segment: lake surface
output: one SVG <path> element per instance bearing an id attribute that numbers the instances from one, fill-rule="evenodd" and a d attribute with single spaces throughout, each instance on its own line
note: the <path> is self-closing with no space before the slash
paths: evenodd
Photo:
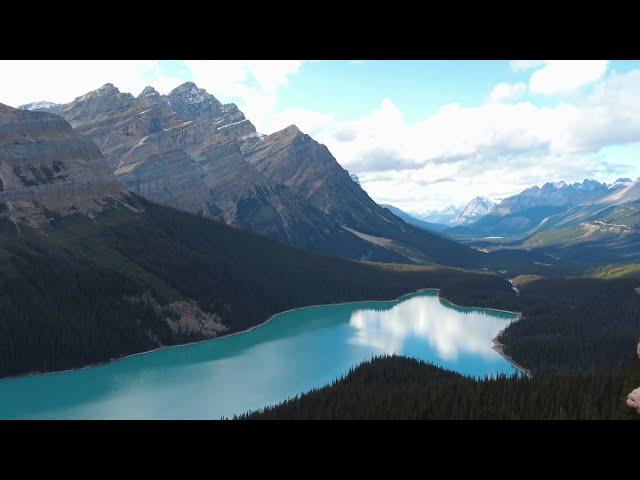
<path id="1" fill-rule="evenodd" d="M 492 339 L 517 316 L 511 313 L 493 310 L 457 307 L 438 297 L 436 290 L 426 290 L 391 301 L 376 301 L 302 308 L 277 315 L 268 323 L 247 332 L 197 344 L 161 350 L 131 357 L 108 364 L 74 371 L 0 380 L 0 419 L 206 419 L 228 417 L 279 402 L 297 394 L 325 385 L 375 355 L 395 353 L 431 362 L 442 367 L 478 377 L 516 373 L 515 369 L 492 348 Z"/>

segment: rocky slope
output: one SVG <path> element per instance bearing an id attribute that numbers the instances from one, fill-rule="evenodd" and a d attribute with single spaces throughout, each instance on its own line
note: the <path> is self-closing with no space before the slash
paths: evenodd
<path id="1" fill-rule="evenodd" d="M 412 262 L 434 262 L 462 266 L 476 266 L 487 265 L 489 260 L 481 254 L 442 237 L 406 223 L 372 200 L 368 195 L 339 164 L 325 145 L 319 143 L 293 125 L 280 131 L 263 137 L 257 142 L 243 144 L 242 150 L 246 159 L 271 182 L 284 185 L 311 205 L 337 221 L 345 230 L 370 243 L 399 253 Z"/>
<path id="2" fill-rule="evenodd" d="M 484 266 L 487 262 L 482 254 L 404 223 L 372 200 L 347 171 L 342 168 L 326 147 L 292 126 L 270 135 L 259 135 L 252 124 L 234 104 L 222 104 L 212 95 L 189 81 L 163 96 L 149 86 L 136 97 L 107 84 L 64 105 L 43 107 L 62 115 L 77 130 L 94 141 L 100 148 L 116 176 L 132 191 L 156 202 L 274 237 L 287 244 L 313 251 L 366 260 L 425 263 L 434 262 L 460 266 Z"/>
<path id="3" fill-rule="evenodd" d="M 51 214 L 67 215 L 73 213 L 82 213 L 93 215 L 99 212 L 108 204 L 126 199 L 126 192 L 107 166 L 98 148 L 91 141 L 74 131 L 66 121 L 59 116 L 48 113 L 19 110 L 0 104 L 0 217 L 9 219 L 15 223 L 22 223 L 36 227 L 48 222 Z"/>

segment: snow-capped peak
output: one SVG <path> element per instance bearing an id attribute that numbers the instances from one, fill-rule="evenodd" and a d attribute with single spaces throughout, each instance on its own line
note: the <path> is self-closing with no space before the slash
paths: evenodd
<path id="1" fill-rule="evenodd" d="M 34 111 L 47 111 L 53 109 L 59 105 L 55 103 L 46 101 L 40 101 L 34 102 L 28 104 L 22 105 L 18 107 L 20 109 Z"/>

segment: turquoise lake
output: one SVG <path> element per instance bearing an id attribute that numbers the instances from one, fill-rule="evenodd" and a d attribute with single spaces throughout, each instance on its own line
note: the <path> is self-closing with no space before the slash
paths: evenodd
<path id="1" fill-rule="evenodd" d="M 81 370 L 0 380 L 0 419 L 212 419 L 228 417 L 279 402 L 297 394 L 325 385 L 375 355 L 395 353 L 427 361 L 464 374 L 480 377 L 516 373 L 515 369 L 492 348 L 492 340 L 500 331 L 517 318 L 515 314 L 494 310 L 457 307 L 439 297 L 436 290 L 426 290 L 401 297 L 394 301 L 376 301 L 302 308 L 277 315 L 269 322 L 250 331 L 201 343 L 160 350 Z"/>

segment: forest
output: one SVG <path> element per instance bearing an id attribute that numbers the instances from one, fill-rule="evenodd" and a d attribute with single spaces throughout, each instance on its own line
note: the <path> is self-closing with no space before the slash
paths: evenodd
<path id="1" fill-rule="evenodd" d="M 552 372 L 579 372 L 606 369 L 613 370 L 625 368 L 628 362 L 628 352 L 633 351 L 640 338 L 640 295 L 635 290 L 640 282 L 632 279 L 616 279 L 606 280 L 590 278 L 543 278 L 528 282 L 520 286 L 520 294 L 517 298 L 517 304 L 509 306 L 522 313 L 522 318 L 508 327 L 499 338 L 506 346 L 506 352 L 520 364 L 527 366 L 535 376 Z"/>
<path id="2" fill-rule="evenodd" d="M 278 405 L 235 417 L 241 420 L 364 420 L 368 419 L 391 420 L 619 420 L 627 419 L 638 420 L 640 416 L 625 406 L 624 400 L 640 370 L 637 359 L 624 370 L 583 373 L 562 373 L 530 378 L 522 376 L 502 376 L 477 380 L 410 358 L 395 356 L 376 357 L 353 369 L 346 375 L 327 386 L 288 400 Z"/>

